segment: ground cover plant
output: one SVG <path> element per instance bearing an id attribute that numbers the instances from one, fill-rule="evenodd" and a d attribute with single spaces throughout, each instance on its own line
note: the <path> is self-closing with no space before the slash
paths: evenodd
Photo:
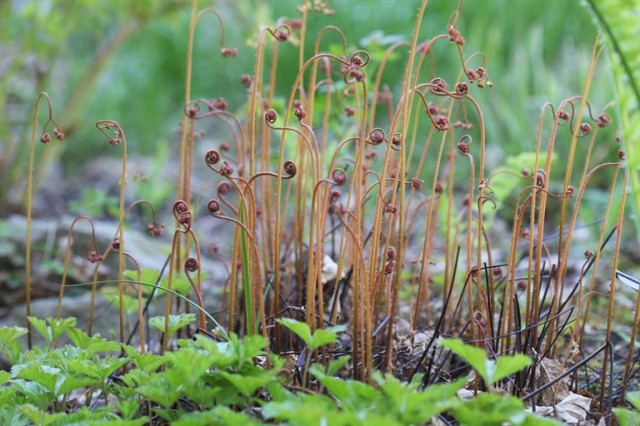
<path id="1" fill-rule="evenodd" d="M 624 168 L 628 125 L 617 142 L 612 104 L 594 105 L 589 99 L 603 47 L 595 41 L 581 92 L 560 102 L 540 105 L 536 133 L 525 135 L 527 149 L 491 168 L 487 122 L 503 118 L 484 115 L 482 102 L 494 85 L 490 56 L 469 50 L 464 27 L 460 26 L 461 1 L 440 28 L 425 24 L 429 8 L 424 0 L 417 9 L 412 33 L 383 46 L 359 49 L 334 25 L 311 35 L 308 24 L 317 16 L 333 14 L 330 3 L 303 1 L 292 14 L 264 27 L 244 46 L 227 45 L 223 15 L 194 1 L 191 6 L 182 121 L 176 130 L 180 138 L 171 224 L 160 223 L 160 207 L 130 190 L 132 183 L 127 147 L 128 132 L 115 117 L 95 123 L 101 142 L 122 153 L 116 197 L 104 198 L 118 224 L 109 244 L 100 246 L 92 217 L 81 215 L 72 221 L 60 251 L 57 315 L 44 319 L 32 308 L 34 248 L 31 236 L 34 177 L 39 153 L 65 142 L 65 117 L 57 116 L 55 99 L 43 92 L 37 97 L 33 114 L 26 190 L 25 317 L 23 325 L 0 328 L 0 349 L 10 366 L 0 374 L 0 416 L 6 424 L 331 424 L 592 424 L 633 423 L 638 412 L 636 340 L 640 297 L 633 293 L 635 312 L 625 315 L 614 307 L 630 299 L 617 288 L 619 275 L 632 284 L 633 277 L 619 271 L 628 183 L 636 178 Z M 198 26 L 215 24 L 215 73 L 242 54 L 254 57 L 253 69 L 237 77 L 241 95 L 232 103 L 219 93 L 196 93 L 192 79 Z M 128 243 L 137 220 L 149 211 L 145 232 L 160 239 L 166 228 L 170 242 L 164 269 L 143 268 Z M 83 283 L 70 280 L 80 225 L 92 229 L 85 255 L 93 279 Z M 79 287 L 90 291 L 87 324 L 62 315 L 64 305 L 74 301 L 66 293 Z M 112 339 L 95 334 L 96 302 L 105 297 L 115 306 Z M 225 271 L 221 281 L 207 275 L 206 265 Z M 594 192 L 600 197 L 595 219 L 588 195 Z M 624 114 L 633 115 L 632 100 L 626 99 Z"/>

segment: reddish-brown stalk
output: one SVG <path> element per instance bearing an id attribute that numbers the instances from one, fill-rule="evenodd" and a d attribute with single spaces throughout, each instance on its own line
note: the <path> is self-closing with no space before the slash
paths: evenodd
<path id="1" fill-rule="evenodd" d="M 74 219 L 69 227 L 67 234 L 65 253 L 63 263 L 63 268 L 56 312 L 56 319 L 61 319 L 61 308 L 63 295 L 68 273 L 69 263 L 71 255 L 72 234 L 75 226 L 80 220 L 85 220 L 91 225 L 91 234 L 92 236 L 90 246 L 91 248 L 87 257 L 90 262 L 94 263 L 102 260 L 102 256 L 98 254 L 96 246 L 96 240 L 94 222 L 89 218 L 85 216 L 79 216 Z M 58 343 L 57 339 L 53 342 L 53 347 L 56 348 Z"/>
<path id="2" fill-rule="evenodd" d="M 624 181 L 621 189 L 620 202 L 620 212 L 618 215 L 618 220 L 616 230 L 616 237 L 611 268 L 610 287 L 607 320 L 607 324 L 605 334 L 605 342 L 611 342 L 611 334 L 613 322 L 613 316 L 616 285 L 616 277 L 622 237 L 622 230 L 624 218 L 624 209 L 627 193 L 627 188 L 629 177 L 629 173 L 625 173 Z M 615 356 L 611 351 L 614 345 L 609 345 L 605 351 L 602 365 L 600 383 L 600 395 L 599 402 L 601 407 L 605 407 L 605 391 L 607 388 L 607 377 L 609 358 Z M 634 342 L 629 343 L 629 353 L 632 353 Z M 627 361 L 627 365 L 625 369 L 625 377 L 626 371 L 629 367 L 629 361 Z M 624 388 L 628 384 L 625 381 Z M 614 384 L 610 382 L 610 387 Z"/>
<path id="3" fill-rule="evenodd" d="M 120 331 L 120 342 L 124 343 L 125 339 L 124 334 L 123 289 L 123 277 L 125 264 L 124 257 L 124 246 L 125 248 L 124 238 L 125 202 L 126 171 L 127 157 L 127 150 L 126 137 L 124 131 L 117 122 L 110 120 L 103 120 L 96 123 L 96 127 L 108 140 L 110 145 L 115 147 L 121 144 L 123 148 L 122 155 L 122 166 L 120 180 L 119 211 L 118 230 L 114 241 L 119 240 L 118 273 L 119 311 Z"/>
<path id="4" fill-rule="evenodd" d="M 32 332 L 31 323 L 27 320 L 31 313 L 31 231 L 32 213 L 33 183 L 35 148 L 37 128 L 37 123 L 41 100 L 45 98 L 48 108 L 48 119 L 44 126 L 40 137 L 40 141 L 45 144 L 51 141 L 51 137 L 47 130 L 48 124 L 54 124 L 54 134 L 58 140 L 64 139 L 64 134 L 61 130 L 57 122 L 53 117 L 53 113 L 51 101 L 47 93 L 41 92 L 36 98 L 32 122 L 31 140 L 30 144 L 28 170 L 27 197 L 27 204 L 26 208 L 27 212 L 26 238 L 25 251 L 25 297 L 28 349 L 32 349 Z"/>

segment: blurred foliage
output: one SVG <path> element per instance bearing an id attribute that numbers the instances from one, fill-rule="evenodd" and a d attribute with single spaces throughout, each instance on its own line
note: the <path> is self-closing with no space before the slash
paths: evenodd
<path id="1" fill-rule="evenodd" d="M 152 155 L 169 146 L 169 156 L 178 155 L 177 137 L 170 131 L 182 118 L 190 1 L 60 0 L 16 0 L 0 4 L 0 105 L 1 179 L 9 184 L 0 189 L 1 213 L 7 213 L 7 191 L 12 188 L 11 210 L 19 209 L 27 144 L 28 124 L 36 94 L 44 89 L 52 96 L 55 112 L 68 136 L 64 143 L 41 151 L 39 173 L 44 173 L 61 158 L 65 175 L 77 173 L 79 164 L 113 151 L 99 141 L 93 123 L 100 119 L 116 119 L 126 130 L 130 153 Z M 586 10 L 576 1 L 516 2 L 505 0 L 465 3 L 458 25 L 466 39 L 465 54 L 484 51 L 495 88 L 475 94 L 485 115 L 492 170 L 498 167 L 506 157 L 533 149 L 539 112 L 544 101 L 556 102 L 581 92 L 596 31 Z M 225 98 L 233 111 L 241 109 L 246 95 L 239 81 L 240 75 L 253 73 L 255 35 L 261 26 L 274 26 L 280 17 L 299 18 L 296 8 L 301 0 L 281 0 L 276 3 L 259 0 L 222 0 L 213 2 L 199 1 L 199 7 L 212 6 L 224 16 L 226 46 L 239 48 L 239 57 L 223 59 L 219 54 L 220 27 L 216 19 L 208 15 L 198 24 L 194 53 L 192 97 Z M 364 3 L 351 0 L 331 0 L 332 16 L 310 13 L 306 50 L 311 53 L 319 29 L 331 24 L 344 30 L 350 52 L 364 47 L 378 57 L 394 40 L 409 39 L 419 0 L 374 0 Z M 426 39 L 447 31 L 447 24 L 455 7 L 455 2 L 435 0 L 429 2 L 420 38 Z M 279 94 L 288 94 L 298 66 L 297 50 L 291 44 L 280 47 Z M 385 70 L 385 81 L 397 94 L 407 51 L 400 51 Z M 596 111 L 612 98 L 607 73 L 599 72 L 593 86 L 593 100 Z M 435 52 L 439 60 L 435 72 L 445 78 L 454 78 L 459 68 L 449 51 Z M 328 34 L 320 45 L 323 50 L 335 49 L 339 38 Z M 373 75 L 377 64 L 371 63 L 366 73 Z M 609 150 L 597 152 L 601 159 Z M 207 137 L 216 137 L 215 128 Z"/>
<path id="2" fill-rule="evenodd" d="M 637 145 L 640 140 L 640 45 L 637 40 L 640 33 L 640 0 L 588 0 L 587 3 L 598 25 L 603 31 L 608 47 L 613 54 L 612 68 L 617 94 L 618 117 L 620 117 L 620 125 L 625 148 L 628 167 L 631 171 L 629 179 L 635 214 L 636 229 L 640 229 L 640 161 L 640 150 Z"/>

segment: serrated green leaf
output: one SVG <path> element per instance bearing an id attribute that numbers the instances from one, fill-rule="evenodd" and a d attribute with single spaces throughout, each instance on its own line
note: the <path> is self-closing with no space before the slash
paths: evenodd
<path id="1" fill-rule="evenodd" d="M 91 353 L 114 352 L 119 350 L 120 346 L 117 342 L 107 341 L 98 334 L 89 337 L 87 333 L 78 328 L 74 328 L 67 330 L 67 334 L 74 345 Z"/>
<path id="2" fill-rule="evenodd" d="M 35 424 L 41 426 L 46 426 L 51 424 L 57 421 L 66 415 L 65 413 L 56 413 L 50 414 L 46 412 L 40 410 L 36 407 L 30 404 L 23 404 L 18 407 L 19 411 L 26 416 Z"/>
<path id="3" fill-rule="evenodd" d="M 169 317 L 168 330 L 168 334 L 171 336 L 179 329 L 195 321 L 195 314 L 191 313 L 185 313 L 181 314 L 171 314 Z M 156 328 L 162 332 L 166 331 L 165 330 L 165 316 L 157 316 L 150 318 L 149 323 Z"/>
<path id="4" fill-rule="evenodd" d="M 44 387 L 49 392 L 54 393 L 57 381 L 60 374 L 60 369 L 40 364 L 36 362 L 15 366 L 12 370 L 16 377 L 34 382 Z"/>
<path id="5" fill-rule="evenodd" d="M 123 310 L 125 314 L 131 314 L 138 311 L 138 302 L 137 298 L 125 293 L 122 296 Z M 120 295 L 114 292 L 109 289 L 100 293 L 111 305 L 117 309 L 119 309 L 120 303 Z"/>
<path id="6" fill-rule="evenodd" d="M 469 363 L 474 369 L 483 379 L 488 387 L 508 376 L 531 364 L 532 360 L 528 357 L 520 354 L 511 356 L 506 355 L 499 357 L 497 361 L 488 359 L 485 351 L 479 348 L 466 344 L 461 339 L 439 339 L 438 344 L 442 346 L 446 347 Z"/>
<path id="7" fill-rule="evenodd" d="M 493 383 L 497 382 L 515 373 L 532 364 L 532 360 L 528 356 L 521 354 L 515 354 L 517 355 L 500 356 L 495 363 L 495 371 L 493 377 Z"/>
<path id="8" fill-rule="evenodd" d="M 489 378 L 490 373 L 487 369 L 487 358 L 486 353 L 482 349 L 466 344 L 461 339 L 439 339 L 438 344 L 447 348 L 462 358 L 471 365 L 471 366 L 485 381 L 487 385 L 491 385 Z"/>
<path id="9" fill-rule="evenodd" d="M 636 391 L 632 392 L 628 392 L 625 396 L 625 399 L 633 405 L 635 409 L 640 411 L 640 391 Z"/>
<path id="10" fill-rule="evenodd" d="M 636 426 L 640 424 L 640 413 L 633 411 L 621 408 L 614 408 L 613 410 L 619 425 L 622 426 Z"/>
<path id="11" fill-rule="evenodd" d="M 0 386 L 6 383 L 10 380 L 12 376 L 11 373 L 10 373 L 6 371 L 0 371 Z"/>
<path id="12" fill-rule="evenodd" d="M 36 330 L 41 335 L 50 343 L 53 341 L 53 337 L 51 329 L 47 325 L 45 321 L 35 317 L 28 317 L 28 320 L 31 324 Z"/>
<path id="13" fill-rule="evenodd" d="M 327 369 L 327 375 L 332 376 L 336 375 L 344 365 L 348 363 L 350 359 L 350 356 L 342 356 L 338 358 L 330 361 L 328 366 Z"/>
<path id="14" fill-rule="evenodd" d="M 306 346 L 310 346 L 312 342 L 312 339 L 310 327 L 304 322 L 297 321 L 291 318 L 281 318 L 276 321 L 296 334 L 296 335 L 302 339 Z"/>
<path id="15" fill-rule="evenodd" d="M 6 345 L 16 340 L 27 333 L 27 328 L 15 326 L 11 327 L 8 327 L 0 327 L 0 345 Z"/>
<path id="16" fill-rule="evenodd" d="M 311 350 L 317 349 L 323 346 L 335 343 L 338 337 L 338 333 L 344 332 L 347 327 L 340 325 L 336 326 L 330 327 L 326 329 L 317 329 L 314 333 L 312 337 L 312 341 L 309 346 Z"/>

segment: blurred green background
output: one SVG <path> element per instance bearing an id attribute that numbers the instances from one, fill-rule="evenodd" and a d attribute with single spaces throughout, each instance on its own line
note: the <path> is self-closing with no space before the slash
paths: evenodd
<path id="1" fill-rule="evenodd" d="M 22 210 L 31 117 L 35 98 L 41 90 L 50 93 L 56 115 L 68 136 L 63 143 L 38 152 L 38 172 L 46 174 L 54 165 L 63 177 L 73 176 L 102 155 L 120 156 L 98 134 L 93 123 L 106 118 L 118 121 L 126 131 L 130 153 L 165 160 L 178 152 L 177 136 L 171 131 L 182 118 L 190 1 L 67 0 L 12 0 L 0 2 L 0 179 L 0 216 Z M 534 149 L 539 110 L 546 100 L 555 103 L 581 93 L 596 32 L 588 12 L 577 0 L 514 1 L 510 0 L 466 1 L 457 25 L 466 39 L 465 56 L 477 51 L 485 52 L 494 89 L 474 93 L 484 112 L 493 167 L 511 156 Z M 252 45 L 261 26 L 273 26 L 280 17 L 298 18 L 296 7 L 302 0 L 219 0 L 199 3 L 200 7 L 214 6 L 224 17 L 226 45 L 239 48 L 239 57 L 222 59 L 219 54 L 219 25 L 211 15 L 199 24 L 195 45 L 192 97 L 226 98 L 232 111 L 240 110 L 246 97 L 239 75 L 252 73 L 256 54 Z M 410 39 L 420 0 L 330 0 L 329 5 L 336 11 L 332 16 L 310 14 L 307 44 L 310 52 L 316 34 L 326 24 L 343 29 L 350 47 L 380 52 L 399 37 Z M 421 32 L 422 41 L 444 32 L 458 2 L 447 0 L 430 0 Z M 606 57 L 602 57 L 590 97 L 597 112 L 613 98 Z M 280 93 L 287 93 L 297 70 L 297 50 L 292 46 L 282 46 L 283 61 L 279 69 Z M 393 89 L 400 86 L 403 66 L 402 58 L 391 64 L 385 74 L 387 84 Z M 458 73 L 459 62 L 450 49 L 438 56 L 438 69 Z M 594 154 L 604 158 L 612 148 L 613 143 Z"/>

